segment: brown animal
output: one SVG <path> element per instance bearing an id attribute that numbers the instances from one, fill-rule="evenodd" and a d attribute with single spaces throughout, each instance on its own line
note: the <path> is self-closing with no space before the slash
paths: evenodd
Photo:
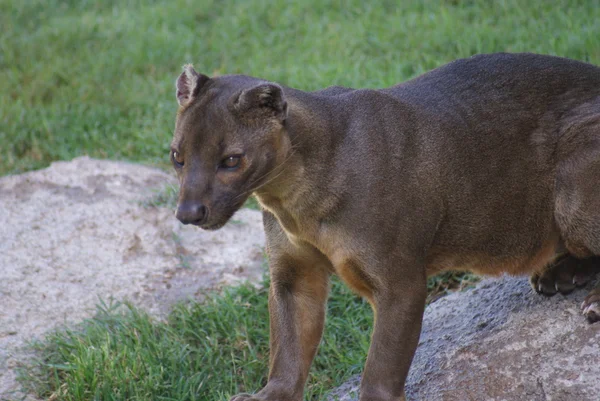
<path id="1" fill-rule="evenodd" d="M 255 194 L 263 209 L 271 278 L 269 298 L 270 328 L 270 371 L 267 385 L 255 395 L 242 394 L 232 398 L 236 401 L 301 401 L 306 378 L 322 334 L 330 274 L 336 274 L 371 304 L 375 312 L 374 331 L 361 385 L 360 401 L 404 400 L 404 384 L 418 341 L 425 304 L 427 276 L 448 269 L 467 269 L 483 274 L 531 274 L 535 290 L 544 293 L 567 292 L 591 279 L 600 262 L 600 68 L 577 61 L 533 54 L 491 54 L 459 60 L 391 88 L 375 90 L 334 87 L 309 93 L 247 76 L 206 77 L 187 65 L 177 81 L 178 115 L 170 154 L 181 183 L 177 219 L 209 230 L 222 227 L 251 194 Z M 588 296 L 582 308 L 590 320 L 600 319 L 600 288 Z"/>

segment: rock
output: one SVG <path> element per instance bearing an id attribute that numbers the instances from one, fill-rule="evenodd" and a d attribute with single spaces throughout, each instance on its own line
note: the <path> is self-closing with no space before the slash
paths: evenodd
<path id="1" fill-rule="evenodd" d="M 175 177 L 160 170 L 130 163 L 97 160 L 81 157 L 69 162 L 55 162 L 48 169 L 0 178 L 0 400 L 16 388 L 13 368 L 19 358 L 19 346 L 61 324 L 78 322 L 92 315 L 100 300 L 128 300 L 153 313 L 160 314 L 169 310 L 173 303 L 191 297 L 199 297 L 207 289 L 245 280 L 257 282 L 263 274 L 263 255 L 264 237 L 260 212 L 242 208 L 227 226 L 216 232 L 208 232 L 192 226 L 184 226 L 176 220 L 172 208 L 143 206 L 142 202 L 166 187 L 176 185 Z"/>
<path id="2" fill-rule="evenodd" d="M 426 309 L 420 342 L 407 383 L 407 399 L 413 401 L 545 401 L 600 401 L 600 323 L 589 325 L 578 309 L 587 292 L 579 290 L 567 296 L 557 295 L 551 298 L 546 298 L 535 293 L 524 278 L 506 277 L 482 281 L 476 288 L 462 293 L 454 293 L 435 302 Z M 354 377 L 331 395 L 330 400 L 357 400 L 359 377 Z"/>

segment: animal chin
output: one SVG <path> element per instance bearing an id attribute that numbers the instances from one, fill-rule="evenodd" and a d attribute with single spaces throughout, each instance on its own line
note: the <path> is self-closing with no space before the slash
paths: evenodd
<path id="1" fill-rule="evenodd" d="M 222 215 L 218 217 L 214 218 L 210 218 L 203 224 L 199 226 L 203 229 L 210 231 L 214 231 L 219 229 L 223 227 L 231 218 L 238 209 L 237 207 L 230 212 Z"/>
<path id="2" fill-rule="evenodd" d="M 226 224 L 228 220 L 224 221 L 226 222 L 221 222 L 209 224 L 200 225 L 200 229 L 201 228 L 208 231 L 213 231 L 217 230 L 221 228 Z"/>
<path id="3" fill-rule="evenodd" d="M 215 213 L 215 215 L 209 217 L 207 221 L 203 224 L 199 225 L 199 227 L 205 230 L 212 231 L 218 230 L 224 226 L 243 205 L 245 203 L 245 199 L 241 199 L 238 203 L 233 205 L 233 207 L 222 209 L 222 213 Z"/>

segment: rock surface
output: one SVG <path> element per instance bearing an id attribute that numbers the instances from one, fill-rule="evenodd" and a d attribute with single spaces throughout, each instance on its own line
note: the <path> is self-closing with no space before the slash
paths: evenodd
<path id="1" fill-rule="evenodd" d="M 414 401 L 600 401 L 600 323 L 589 325 L 578 309 L 587 291 L 578 290 L 567 296 L 557 295 L 551 298 L 546 298 L 535 293 L 524 278 L 506 277 L 482 281 L 475 289 L 460 293 L 454 293 L 431 304 L 425 312 L 423 331 L 407 384 L 407 399 Z M 354 377 L 331 395 L 331 400 L 357 400 L 359 377 Z"/>
<path id="2" fill-rule="evenodd" d="M 264 239 L 261 214 L 256 211 L 244 209 L 237 213 L 229 224 L 217 232 L 207 232 L 192 226 L 184 226 L 175 219 L 172 209 L 163 207 L 146 207 L 140 202 L 156 194 L 157 190 L 176 185 L 176 179 L 163 171 L 129 163 L 95 160 L 84 157 L 68 162 L 58 162 L 43 170 L 0 178 L 0 400 L 17 399 L 14 369 L 23 355 L 19 349 L 25 342 L 41 335 L 59 325 L 79 321 L 92 315 L 100 300 L 128 300 L 156 314 L 167 311 L 174 302 L 190 297 L 199 297 L 204 290 L 248 279 L 255 282 L 263 275 L 263 251 Z"/>

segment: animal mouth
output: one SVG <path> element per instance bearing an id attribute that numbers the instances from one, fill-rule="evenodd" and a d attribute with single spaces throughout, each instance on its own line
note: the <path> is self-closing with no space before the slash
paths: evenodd
<path id="1" fill-rule="evenodd" d="M 210 231 L 214 231 L 219 229 L 223 227 L 226 223 L 227 222 L 218 222 L 220 223 L 206 224 L 201 224 L 203 225 L 198 224 L 199 227 L 205 230 Z"/>
<path id="2" fill-rule="evenodd" d="M 197 226 L 204 230 L 210 231 L 214 231 L 219 229 L 226 225 L 237 211 L 244 205 L 245 199 L 244 199 L 232 207 L 227 209 L 221 213 L 217 212 L 211 215 L 210 214 L 202 221 L 195 223 L 191 223 Z"/>

